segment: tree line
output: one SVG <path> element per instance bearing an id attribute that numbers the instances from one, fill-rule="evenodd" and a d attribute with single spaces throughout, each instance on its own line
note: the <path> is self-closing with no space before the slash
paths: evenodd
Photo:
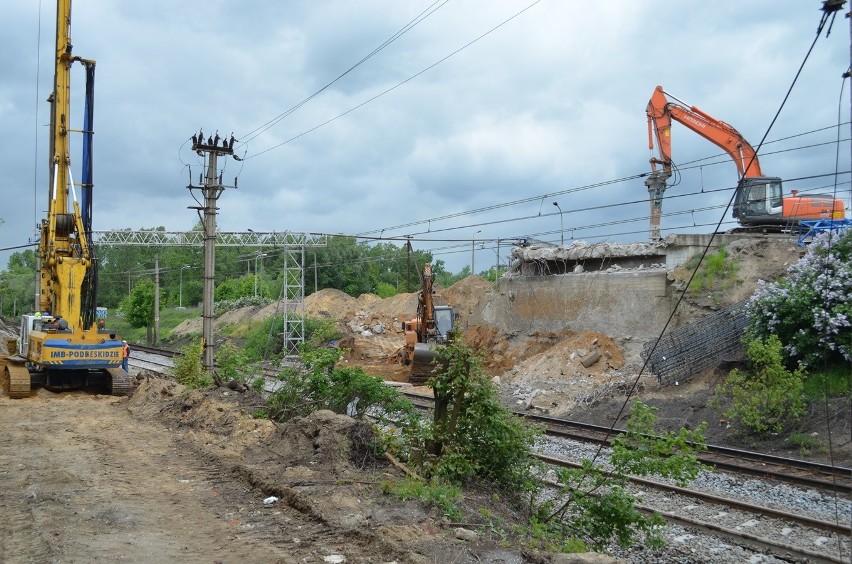
<path id="1" fill-rule="evenodd" d="M 351 236 L 329 235 L 327 246 L 306 247 L 303 265 L 306 295 L 327 288 L 334 288 L 355 297 L 365 293 L 373 293 L 383 297 L 419 290 L 423 265 L 431 263 L 437 284 L 448 286 L 471 274 L 467 265 L 457 274 L 448 271 L 443 260 L 434 260 L 430 252 L 408 248 L 405 243 L 359 241 Z M 159 269 L 160 307 L 195 306 L 201 303 L 203 290 L 204 251 L 202 247 L 96 246 L 95 251 L 98 267 L 98 306 L 116 308 L 139 286 L 153 286 L 156 264 Z M 287 259 L 282 248 L 261 248 L 254 245 L 216 248 L 215 301 L 255 297 L 276 300 L 282 292 L 285 260 L 293 261 L 292 253 Z M 6 270 L 0 272 L 0 315 L 15 317 L 34 308 L 37 259 L 36 250 L 28 249 L 11 255 Z"/>

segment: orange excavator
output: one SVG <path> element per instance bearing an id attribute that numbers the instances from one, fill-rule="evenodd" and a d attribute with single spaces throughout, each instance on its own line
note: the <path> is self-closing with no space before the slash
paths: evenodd
<path id="1" fill-rule="evenodd" d="M 740 175 L 733 205 L 733 216 L 743 228 L 759 228 L 776 231 L 797 228 L 800 220 L 841 220 L 845 218 L 844 201 L 829 195 L 800 195 L 794 189 L 791 196 L 784 196 L 781 178 L 764 176 L 754 149 L 735 128 L 693 106 L 689 106 L 663 90 L 663 86 L 656 86 L 647 107 L 649 147 L 653 153 L 655 143 L 660 155 L 650 158 L 652 172 L 645 181 L 651 201 L 651 222 L 650 237 L 655 240 L 660 238 L 659 227 L 663 193 L 672 174 L 671 145 L 671 121 L 675 120 L 724 150 L 733 160 Z"/>
<path id="2" fill-rule="evenodd" d="M 452 306 L 439 306 L 434 304 L 433 277 L 430 264 L 425 264 L 423 272 L 422 286 L 418 296 L 417 317 L 402 323 L 406 343 L 397 353 L 399 363 L 411 366 L 409 380 L 412 385 L 422 385 L 430 378 L 435 367 L 436 349 L 447 344 L 451 337 L 455 319 Z"/>

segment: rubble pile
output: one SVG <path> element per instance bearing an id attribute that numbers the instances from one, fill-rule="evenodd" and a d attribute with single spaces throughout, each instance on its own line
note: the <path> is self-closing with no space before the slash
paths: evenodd
<path id="1" fill-rule="evenodd" d="M 510 257 L 519 260 L 576 260 L 599 259 L 615 257 L 626 257 L 659 256 L 664 255 L 664 250 L 669 244 L 666 239 L 656 242 L 616 243 L 604 241 L 593 243 L 581 240 L 577 240 L 568 245 L 563 246 L 540 244 L 513 247 Z"/>

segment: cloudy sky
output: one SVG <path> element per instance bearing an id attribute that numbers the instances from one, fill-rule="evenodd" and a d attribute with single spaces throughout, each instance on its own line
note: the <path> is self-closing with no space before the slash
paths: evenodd
<path id="1" fill-rule="evenodd" d="M 238 175 L 239 188 L 221 195 L 219 230 L 321 232 L 389 238 L 412 235 L 415 248 L 431 250 L 455 272 L 469 263 L 475 238 L 477 272 L 497 260 L 496 241 L 504 258 L 511 239 L 527 236 L 546 241 L 639 241 L 648 239 L 648 196 L 640 174 L 649 171 L 645 107 L 655 86 L 735 126 L 755 147 L 763 138 L 814 41 L 823 6 L 820 0 L 756 0 L 748 2 L 501 0 L 400 1 L 396 0 L 251 2 L 148 0 L 142 3 L 75 0 L 71 31 L 75 54 L 96 60 L 94 229 L 165 227 L 169 231 L 189 230 L 198 221 L 186 186 L 190 172 L 196 179 L 202 164 L 187 142 L 195 131 L 235 135 L 242 162 L 227 160 L 222 176 L 228 184 Z M 5 267 L 11 248 L 28 243 L 47 201 L 48 95 L 52 87 L 55 7 L 50 0 L 7 3 L 3 10 L 0 95 L 1 171 L 0 267 Z M 841 90 L 850 57 L 850 23 L 840 15 L 827 39 L 823 30 L 760 153 L 763 172 L 786 179 L 786 190 L 842 191 L 849 201 L 849 175 L 830 176 L 850 169 L 849 125 L 850 89 Z M 675 123 L 672 158 L 681 166 L 680 183 L 666 192 L 662 234 L 713 230 L 737 180 L 735 166 L 707 141 Z M 74 71 L 72 120 L 82 120 L 83 71 L 78 64 Z M 80 178 L 79 142 L 75 141 L 73 176 Z"/>

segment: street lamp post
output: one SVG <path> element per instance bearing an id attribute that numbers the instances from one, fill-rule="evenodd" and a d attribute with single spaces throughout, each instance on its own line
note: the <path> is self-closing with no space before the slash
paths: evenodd
<path id="1" fill-rule="evenodd" d="M 182 302 L 182 274 L 185 269 L 191 268 L 191 266 L 189 265 L 183 265 L 180 269 L 180 276 L 179 297 L 179 305 L 178 309 L 183 309 Z"/>
<path id="2" fill-rule="evenodd" d="M 472 239 L 471 258 L 471 275 L 475 275 L 475 235 L 481 232 L 481 230 L 477 230 L 473 235 Z"/>
<path id="3" fill-rule="evenodd" d="M 559 206 L 558 202 L 554 201 L 552 205 L 556 206 L 559 211 L 560 219 L 560 232 L 561 246 L 564 246 L 564 228 L 562 211 L 560 206 Z"/>
<path id="4" fill-rule="evenodd" d="M 263 258 L 268 255 L 265 253 L 258 253 L 255 257 L 254 283 L 254 297 L 256 298 L 258 295 L 258 260 Z M 261 296 L 262 294 L 262 286 L 261 288 Z M 261 268 L 262 266 L 262 260 L 261 262 Z"/>

